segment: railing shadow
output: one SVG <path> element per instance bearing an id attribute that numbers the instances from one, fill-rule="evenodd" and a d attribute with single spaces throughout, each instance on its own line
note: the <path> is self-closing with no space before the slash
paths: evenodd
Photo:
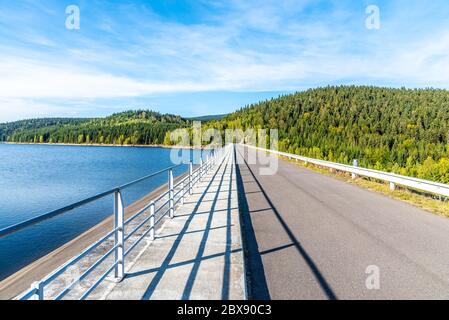
<path id="1" fill-rule="evenodd" d="M 228 165 L 226 160 L 221 163 L 212 176 L 204 191 L 200 196 L 191 214 L 186 221 L 182 229 L 177 236 L 169 252 L 162 263 L 161 266 L 156 269 L 146 270 L 133 274 L 128 275 L 128 277 L 135 277 L 147 273 L 156 272 L 141 299 L 146 300 L 150 300 L 166 271 L 175 267 L 176 266 L 194 263 L 182 295 L 182 299 L 188 299 L 190 295 L 201 261 L 206 259 L 210 259 L 212 257 L 204 257 L 205 243 L 207 242 L 202 240 L 195 258 L 182 264 L 170 264 L 180 244 L 182 239 L 188 232 L 189 227 L 193 219 L 198 212 L 200 206 L 208 192 L 214 185 L 215 179 L 224 165 L 225 172 Z M 213 214 L 213 209 L 218 199 L 219 191 L 223 182 L 221 181 L 218 187 L 215 198 L 212 204 L 211 213 L 204 231 L 203 240 L 207 240 L 211 225 L 211 221 Z M 228 254 L 227 252 L 214 255 L 214 257 Z M 223 174 L 221 180 L 223 180 Z"/>
<path id="2" fill-rule="evenodd" d="M 225 262 L 224 263 L 223 272 L 222 295 L 222 300 L 229 300 L 230 273 L 231 261 L 230 262 L 231 256 L 232 234 L 232 218 L 231 214 L 232 200 L 233 184 L 234 166 L 231 165 L 231 170 L 229 182 L 226 219 L 226 241 L 225 246 L 226 246 L 224 258 Z M 235 157 L 234 152 L 232 154 L 233 159 Z"/>
<path id="3" fill-rule="evenodd" d="M 244 184 L 242 179 L 240 167 L 241 167 L 241 161 L 237 161 L 238 185 L 240 190 L 242 190 L 241 194 L 242 201 L 240 205 L 243 211 L 244 230 L 245 234 L 246 248 L 248 252 L 248 265 L 250 268 L 250 287 L 252 299 L 269 299 L 270 295 L 266 280 L 261 256 L 279 250 L 294 246 L 307 264 L 328 299 L 337 300 L 337 297 L 328 283 L 312 259 L 295 236 L 287 224 L 274 205 L 241 152 L 237 150 L 245 165 L 242 167 L 247 168 L 247 174 L 249 172 L 252 179 L 251 183 L 256 183 L 259 190 L 263 195 L 271 210 L 275 215 L 292 243 L 273 249 L 260 253 L 251 220 L 250 213 L 246 199 Z M 257 212 L 258 210 L 253 211 Z"/>
<path id="4" fill-rule="evenodd" d="M 241 225 L 243 237 L 242 242 L 243 240 L 245 255 L 245 263 L 247 267 L 248 293 L 248 298 L 258 300 L 270 300 L 271 298 L 269 292 L 263 264 L 256 239 L 255 234 L 250 215 L 248 202 L 247 199 L 247 193 L 249 193 L 245 188 L 245 184 L 242 178 L 245 176 L 251 176 L 247 173 L 244 175 L 237 161 L 236 168 L 236 176 L 238 191 L 238 198 L 242 225 Z"/>
<path id="5" fill-rule="evenodd" d="M 213 218 L 215 211 L 216 205 L 219 199 L 220 192 L 224 182 L 224 173 L 220 179 L 216 193 L 211 205 L 210 214 L 208 217 L 205 229 L 195 258 L 193 266 L 186 283 L 182 296 L 182 300 L 189 300 L 193 287 L 196 278 L 200 267 L 202 258 L 204 254 L 212 223 Z M 228 168 L 228 164 L 226 164 L 224 170 L 225 173 Z M 230 254 L 226 250 L 225 255 L 225 262 L 226 260 L 226 256 Z M 225 263 L 225 269 L 226 267 L 226 261 Z M 226 281 L 223 279 L 223 283 Z"/>
<path id="6" fill-rule="evenodd" d="M 192 260 L 187 260 L 170 264 L 162 269 L 162 267 L 157 267 L 149 269 L 138 271 L 133 273 L 127 274 L 127 278 L 130 278 L 137 277 L 152 273 L 161 271 L 162 270 L 166 271 L 167 270 L 176 268 L 192 264 L 199 260 L 196 259 L 190 259 Z M 201 258 L 200 261 L 205 261 L 222 257 L 227 253 L 225 252 L 222 252 L 213 254 L 209 255 L 206 255 Z M 234 249 L 229 251 L 230 254 L 240 253 L 243 249 Z"/>

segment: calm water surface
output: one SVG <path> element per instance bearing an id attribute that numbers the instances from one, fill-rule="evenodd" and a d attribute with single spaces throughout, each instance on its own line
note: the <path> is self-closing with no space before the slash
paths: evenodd
<path id="1" fill-rule="evenodd" d="M 170 159 L 170 149 L 158 148 L 139 148 L 27 145 L 18 145 L 0 144 L 0 229 L 102 192 L 173 165 Z M 15 234 L 0 239 L 0 280 L 40 257 L 50 252 L 101 221 L 112 213 L 113 207 L 112 195 L 95 203 L 79 208 Z M 138 184 L 126 190 L 124 194 L 125 205 L 128 205 L 167 181 L 167 174 L 162 174 L 154 178 Z M 174 171 L 175 176 L 187 171 L 187 166 L 182 166 Z M 197 163 L 201 151 L 191 151 L 191 156 Z"/>

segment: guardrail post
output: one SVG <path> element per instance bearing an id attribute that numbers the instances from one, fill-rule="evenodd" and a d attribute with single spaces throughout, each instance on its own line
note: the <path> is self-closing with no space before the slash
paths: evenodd
<path id="1" fill-rule="evenodd" d="M 124 277 L 124 242 L 124 207 L 122 195 L 119 189 L 114 192 L 114 204 L 115 230 L 115 243 L 116 247 L 115 252 L 115 262 L 117 263 L 115 269 L 115 281 L 121 281 Z"/>
<path id="2" fill-rule="evenodd" d="M 193 164 L 190 160 L 189 165 L 189 194 L 192 195 L 193 191 L 192 182 L 193 166 Z"/>
<path id="3" fill-rule="evenodd" d="M 396 187 L 395 183 L 391 182 L 390 183 L 390 190 L 393 191 L 397 188 Z"/>
<path id="4" fill-rule="evenodd" d="M 358 167 L 358 160 L 356 159 L 353 160 L 353 165 L 354 167 Z M 357 177 L 358 176 L 354 173 L 352 173 L 352 179 L 356 179 Z"/>
<path id="5" fill-rule="evenodd" d="M 174 199 L 173 180 L 173 171 L 174 170 L 170 169 L 168 174 L 169 186 L 169 208 L 170 206 L 169 213 L 169 217 L 172 218 L 174 217 Z"/>
<path id="6" fill-rule="evenodd" d="M 149 235 L 151 240 L 154 240 L 155 238 L 155 203 L 153 200 L 150 204 L 150 231 Z"/>

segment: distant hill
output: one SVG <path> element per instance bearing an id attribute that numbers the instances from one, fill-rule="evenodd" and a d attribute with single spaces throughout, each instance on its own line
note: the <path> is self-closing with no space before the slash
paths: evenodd
<path id="1" fill-rule="evenodd" d="M 227 116 L 227 114 L 222 114 L 218 115 L 209 115 L 196 117 L 188 118 L 188 120 L 193 121 L 200 121 L 205 122 L 215 120 L 220 120 Z"/>
<path id="2" fill-rule="evenodd" d="M 132 144 L 140 144 L 144 145 L 170 143 L 167 139 L 169 132 L 177 128 L 190 127 L 192 120 L 203 120 L 203 130 L 212 127 L 219 129 L 234 128 L 266 128 L 279 130 L 279 150 L 322 159 L 351 164 L 353 159 L 358 159 L 361 166 L 403 174 L 441 182 L 449 183 L 449 91 L 433 89 L 396 89 L 365 86 L 333 86 L 313 89 L 268 100 L 248 106 L 228 115 L 198 117 L 187 119 L 179 116 L 159 113 L 147 110 L 137 110 L 118 113 L 106 118 L 84 119 L 36 119 L 0 124 L 0 140 L 14 142 Z"/>
<path id="3" fill-rule="evenodd" d="M 279 146 L 280 150 L 321 159 L 351 164 L 353 159 L 358 159 L 362 166 L 404 174 L 442 182 L 449 183 L 449 149 L 448 144 L 449 122 L 449 91 L 432 89 L 397 89 L 362 86 L 340 86 L 312 89 L 304 92 L 283 96 L 248 106 L 227 116 L 221 120 L 207 125 L 222 128 L 268 128 L 279 129 Z"/>
<path id="4" fill-rule="evenodd" d="M 178 116 L 169 114 L 162 114 L 147 110 L 133 110 L 114 114 L 105 118 L 83 119 L 72 119 L 60 118 L 38 119 L 26 120 L 8 123 L 0 124 L 0 141 L 30 143 L 64 143 L 87 144 L 91 143 L 106 144 L 140 144 L 144 145 L 157 144 L 162 144 L 167 133 L 177 128 L 188 126 L 189 121 Z"/>
<path id="5" fill-rule="evenodd" d="M 32 130 L 46 127 L 66 125 L 67 124 L 79 124 L 90 120 L 92 119 L 80 118 L 42 118 L 38 119 L 31 119 L 5 123 L 0 123 L 0 141 L 6 141 L 8 137 L 12 135 L 16 132 L 27 130 Z"/>

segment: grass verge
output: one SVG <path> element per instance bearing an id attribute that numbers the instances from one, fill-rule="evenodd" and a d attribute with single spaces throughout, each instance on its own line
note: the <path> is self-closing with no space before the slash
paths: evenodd
<path id="1" fill-rule="evenodd" d="M 417 190 L 413 190 L 399 186 L 397 186 L 395 191 L 390 190 L 389 183 L 369 178 L 362 178 L 352 179 L 350 174 L 338 171 L 332 171 L 328 168 L 324 168 L 313 164 L 306 164 L 303 162 L 280 157 L 281 159 L 299 166 L 333 177 L 342 181 L 356 185 L 372 191 L 377 192 L 398 200 L 404 201 L 418 207 L 431 213 L 446 217 L 449 217 L 449 204 L 446 198 L 442 200 L 438 196 L 424 193 Z"/>

